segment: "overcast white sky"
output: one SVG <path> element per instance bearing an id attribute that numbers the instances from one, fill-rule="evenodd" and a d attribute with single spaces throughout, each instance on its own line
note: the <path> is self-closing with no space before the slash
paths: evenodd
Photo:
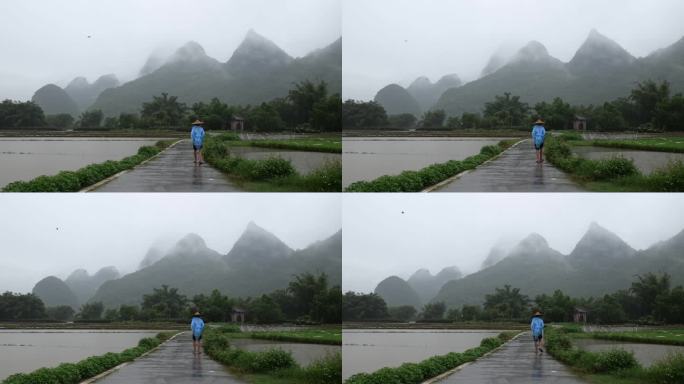
<path id="1" fill-rule="evenodd" d="M 344 0 L 343 5 L 343 98 L 371 100 L 379 89 L 393 82 L 407 87 L 417 76 L 424 75 L 435 81 L 444 74 L 457 73 L 465 82 L 476 79 L 493 53 L 502 48 L 506 51 L 516 50 L 534 39 L 545 45 L 551 55 L 563 61 L 569 61 L 593 28 L 619 43 L 633 55 L 640 57 L 674 43 L 684 36 L 684 24 L 680 21 L 684 13 L 684 0 L 476 0 Z"/>
<path id="2" fill-rule="evenodd" d="M 419 268 L 427 268 L 434 274 L 446 266 L 457 265 L 462 271 L 472 273 L 478 269 L 493 245 L 499 242 L 514 245 L 532 232 L 538 233 L 546 239 L 551 247 L 565 254 L 569 254 L 593 221 L 615 233 L 635 249 L 644 249 L 659 241 L 669 239 L 684 229 L 684 194 L 574 194 L 564 193 L 542 194 L 481 194 L 459 193 L 455 194 L 343 194 L 343 291 L 371 292 L 381 280 L 391 275 L 397 275 L 405 279 Z"/>
<path id="3" fill-rule="evenodd" d="M 30 292 L 37 281 L 49 275 L 65 278 L 76 268 L 85 268 L 92 274 L 102 267 L 114 264 L 121 272 L 131 272 L 136 268 L 151 245 L 156 244 L 166 249 L 191 231 L 201 236 L 210 248 L 222 254 L 226 254 L 242 233 L 250 220 L 274 234 L 292 248 L 300 249 L 332 235 L 341 228 L 341 198 L 335 194 L 128 194 L 118 194 L 3 194 L 0 199 L 0 291 Z"/>
<path id="4" fill-rule="evenodd" d="M 76 76 L 86 76 L 91 82 L 103 74 L 114 73 L 122 80 L 129 80 L 135 76 L 154 50 L 172 51 L 191 40 L 201 43 L 208 55 L 226 62 L 250 28 L 273 41 L 292 56 L 298 57 L 334 42 L 341 34 L 341 0 L 100 0 L 96 1 L 82 0 L 8 0 L 0 2 L 0 50 L 3 54 L 0 63 L 0 101 L 7 98 L 29 100 L 36 89 L 50 82 L 64 86 Z"/>

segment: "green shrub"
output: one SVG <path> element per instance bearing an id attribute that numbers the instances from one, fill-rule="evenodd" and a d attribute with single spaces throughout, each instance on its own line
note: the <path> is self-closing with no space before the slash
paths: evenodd
<path id="1" fill-rule="evenodd" d="M 248 164 L 247 170 L 245 172 L 248 179 L 255 180 L 263 180 L 281 177 L 286 177 L 295 174 L 296 172 L 290 161 L 279 157 L 271 157 L 261 160 L 247 160 L 242 164 Z"/>
<path id="2" fill-rule="evenodd" d="M 559 135 L 558 136 L 559 139 L 566 141 L 580 141 L 584 140 L 583 135 L 577 132 L 564 132 Z"/>
<path id="3" fill-rule="evenodd" d="M 639 172 L 631 159 L 629 159 L 619 156 L 608 159 L 596 160 L 583 160 L 576 171 L 579 175 L 589 180 L 595 180 L 597 181 L 615 179 L 621 177 L 637 175 Z"/>
<path id="4" fill-rule="evenodd" d="M 213 138 L 220 142 L 233 141 L 241 141 L 240 136 L 234 133 L 223 133 L 212 137 Z M 207 142 L 209 141 L 211 140 L 207 140 Z"/>
<path id="5" fill-rule="evenodd" d="M 649 368 L 646 371 L 646 376 L 655 383 L 660 384 L 679 384 L 684 383 L 684 354 L 680 353 L 675 353 L 669 355 L 664 359 L 655 363 Z"/>
<path id="6" fill-rule="evenodd" d="M 307 367 L 303 369 L 302 375 L 306 383 L 311 384 L 338 384 L 342 382 L 342 355 L 339 353 L 335 353 L 316 360 Z"/>
<path id="7" fill-rule="evenodd" d="M 485 348 L 492 349 L 499 347 L 502 343 L 501 339 L 491 337 L 493 338 L 485 338 L 481 340 L 480 346 Z"/>
<path id="8" fill-rule="evenodd" d="M 341 160 L 330 160 L 325 162 L 323 166 L 301 177 L 299 184 L 301 185 L 301 190 L 312 192 L 342 192 L 342 164 Z"/>
<path id="9" fill-rule="evenodd" d="M 280 369 L 292 367 L 296 365 L 296 363 L 291 353 L 283 350 L 279 348 L 275 348 L 267 351 L 256 353 L 251 366 L 252 372 L 265 372 L 274 371 Z"/>
<path id="10" fill-rule="evenodd" d="M 587 354 L 593 360 L 590 366 L 591 371 L 597 373 L 617 371 L 636 367 L 639 365 L 634 356 L 633 353 L 620 349 L 615 349 L 609 351 Z"/>

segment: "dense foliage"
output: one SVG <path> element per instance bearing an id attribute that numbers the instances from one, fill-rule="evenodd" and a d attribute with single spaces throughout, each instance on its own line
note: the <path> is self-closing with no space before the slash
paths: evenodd
<path id="1" fill-rule="evenodd" d="M 36 296 L 32 294 L 22 294 L 9 292 L 5 292 L 0 297 L 0 321 L 6 321 L 29 320 L 42 319 L 47 317 L 46 309 L 43 302 Z"/>
<path id="2" fill-rule="evenodd" d="M 349 291 L 344 294 L 342 301 L 342 316 L 344 321 L 362 321 L 386 319 L 390 317 L 386 303 L 380 296 L 374 293 L 366 294 L 353 292 Z"/>

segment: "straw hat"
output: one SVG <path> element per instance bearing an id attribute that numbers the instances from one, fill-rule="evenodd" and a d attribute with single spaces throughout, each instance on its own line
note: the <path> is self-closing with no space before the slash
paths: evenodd
<path id="1" fill-rule="evenodd" d="M 542 312 L 538 310 L 537 309 L 534 313 L 534 316 L 537 316 L 542 315 Z"/>
<path id="2" fill-rule="evenodd" d="M 538 118 L 535 122 L 534 124 L 544 124 L 544 121 L 540 118 Z"/>
<path id="3" fill-rule="evenodd" d="M 199 310 L 198 312 L 197 310 L 194 314 L 195 316 L 199 316 L 200 314 Z"/>
<path id="4" fill-rule="evenodd" d="M 200 125 L 204 124 L 204 122 L 198 119 L 193 122 L 191 123 L 194 125 Z"/>

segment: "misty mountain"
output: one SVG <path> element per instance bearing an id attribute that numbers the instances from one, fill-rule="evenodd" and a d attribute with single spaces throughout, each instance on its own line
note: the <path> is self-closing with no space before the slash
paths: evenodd
<path id="1" fill-rule="evenodd" d="M 122 112 L 139 112 L 141 104 L 164 92 L 179 97 L 180 101 L 190 104 L 201 101 L 207 101 L 215 97 L 228 104 L 235 105 L 255 104 L 286 96 L 294 83 L 306 80 L 315 82 L 326 81 L 330 93 L 341 93 L 341 38 L 325 47 L 300 58 L 293 58 L 268 39 L 250 30 L 242 42 L 227 62 L 222 63 L 208 56 L 198 43 L 190 42 L 181 47 L 161 64 L 157 56 L 151 56 L 140 71 L 141 77 L 117 87 L 108 89 L 101 93 L 91 107 L 104 110 L 105 115 L 115 115 Z"/>
<path id="2" fill-rule="evenodd" d="M 101 286 L 90 301 L 102 301 L 108 308 L 124 304 L 140 304 L 143 295 L 164 284 L 174 287 L 189 298 L 196 294 L 209 293 L 214 289 L 218 289 L 223 293 L 232 297 L 244 297 L 255 296 L 286 288 L 294 275 L 308 272 L 316 274 L 326 272 L 331 285 L 341 285 L 341 231 L 327 239 L 315 243 L 301 250 L 292 250 L 274 235 L 251 222 L 227 255 L 223 255 L 207 247 L 200 235 L 188 234 L 160 259 L 148 266 L 141 265 L 142 269 L 117 279 L 108 281 Z"/>
<path id="3" fill-rule="evenodd" d="M 76 103 L 80 110 L 84 110 L 93 103 L 99 94 L 106 89 L 115 87 L 119 85 L 119 79 L 113 74 L 108 74 L 98 78 L 94 83 L 90 84 L 85 77 L 77 77 L 70 82 L 64 90 Z"/>
<path id="4" fill-rule="evenodd" d="M 429 110 L 437 101 L 442 94 L 448 89 L 460 86 L 462 83 L 457 74 L 450 74 L 442 77 L 434 84 L 426 77 L 420 77 L 410 84 L 406 91 L 417 101 L 421 108 L 421 110 Z"/>
<path id="5" fill-rule="evenodd" d="M 462 274 L 458 268 L 454 266 L 442 269 L 438 274 L 433 276 L 427 269 L 420 269 L 410 276 L 407 282 L 413 289 L 416 292 L 423 303 L 429 302 L 437 293 L 444 284 L 449 281 L 461 278 Z"/>
<path id="6" fill-rule="evenodd" d="M 379 283 L 376 287 L 374 292 L 381 297 L 386 303 L 388 307 L 392 307 L 406 305 L 410 305 L 420 310 L 422 306 L 422 302 L 417 292 L 404 280 L 396 276 L 390 276 Z"/>
<path id="7" fill-rule="evenodd" d="M 78 116 L 79 110 L 78 106 L 69 94 L 60 87 L 54 84 L 47 84 L 36 91 L 32 97 L 32 101 L 41 107 L 45 115 L 50 115 L 64 113 L 70 114 L 75 117 Z"/>
<path id="8" fill-rule="evenodd" d="M 524 239 L 499 262 L 463 278 L 446 283 L 432 301 L 445 301 L 448 306 L 460 306 L 464 304 L 481 304 L 484 300 L 485 295 L 494 292 L 495 288 L 508 284 L 518 288 L 532 299 L 537 295 L 543 293 L 550 294 L 557 289 L 561 289 L 565 293 L 575 297 L 596 297 L 622 289 L 627 289 L 635 279 L 635 275 L 640 274 L 665 272 L 670 273 L 674 284 L 684 284 L 684 256 L 681 252 L 684 241 L 684 231 L 667 241 L 659 243 L 643 251 L 636 251 L 616 235 L 593 222 L 587 231 L 570 254 L 566 256 L 550 248 L 544 238 L 537 234 L 533 234 Z"/>
<path id="9" fill-rule="evenodd" d="M 550 56 L 540 43 L 532 42 L 522 49 L 504 65 L 484 76 L 461 87 L 449 89 L 443 94 L 433 108 L 445 110 L 448 115 L 459 115 L 464 112 L 481 112 L 485 103 L 506 92 L 521 96 L 521 100 L 532 105 L 541 101 L 550 101 L 556 97 L 560 97 L 571 104 L 580 105 L 598 104 L 626 96 L 637 82 L 651 79 L 656 81 L 667 80 L 671 83 L 673 91 L 680 92 L 684 89 L 684 69 L 681 64 L 684 53 L 684 42 L 680 41 L 665 49 L 657 51 L 644 58 L 635 58 L 617 43 L 593 29 L 570 62 L 564 63 Z M 499 63 L 490 63 L 492 68 L 497 67 Z M 483 74 L 492 70 L 485 68 Z"/>
<path id="10" fill-rule="evenodd" d="M 77 269 L 70 274 L 64 282 L 71 290 L 75 295 L 79 303 L 79 305 L 85 303 L 97 290 L 104 282 L 115 279 L 120 277 L 119 271 L 113 266 L 108 266 L 101 269 L 91 276 L 85 269 Z"/>
<path id="11" fill-rule="evenodd" d="M 397 84 L 391 84 L 378 91 L 374 98 L 374 101 L 382 105 L 388 115 L 395 115 L 405 113 L 410 113 L 417 117 L 420 117 L 422 110 L 417 100 L 404 88 Z"/>
<path id="12" fill-rule="evenodd" d="M 578 105 L 598 104 L 627 96 L 637 82 L 650 79 L 656 81 L 668 80 L 674 93 L 684 91 L 684 37 L 669 47 L 658 50 L 643 58 L 636 58 L 617 43 L 592 29 L 586 39 L 569 62 L 565 63 L 551 56 L 541 42 L 531 41 L 509 58 L 501 52 L 494 53 L 482 71 L 480 78 L 461 86 L 453 86 L 444 90 L 435 102 L 428 106 L 422 105 L 422 110 L 443 109 L 452 116 L 468 112 L 476 113 L 483 111 L 485 103 L 492 101 L 496 95 L 502 95 L 507 92 L 521 97 L 521 100 L 531 105 L 543 101 L 551 102 L 555 97 L 560 97 L 571 104 Z M 420 100 L 430 81 L 421 77 L 412 84 L 414 98 Z M 408 103 L 389 103 L 393 114 L 404 113 L 413 113 L 414 107 Z"/>
<path id="13" fill-rule="evenodd" d="M 65 282 L 54 276 L 49 276 L 37 282 L 32 291 L 32 293 L 42 300 L 46 307 L 62 306 L 63 305 L 69 306 L 77 311 L 80 305 L 76 296 Z"/>
<path id="14" fill-rule="evenodd" d="M 505 257 L 507 253 L 506 249 L 500 246 L 494 246 L 490 251 L 481 265 L 481 269 L 487 268 L 493 266 Z"/>

